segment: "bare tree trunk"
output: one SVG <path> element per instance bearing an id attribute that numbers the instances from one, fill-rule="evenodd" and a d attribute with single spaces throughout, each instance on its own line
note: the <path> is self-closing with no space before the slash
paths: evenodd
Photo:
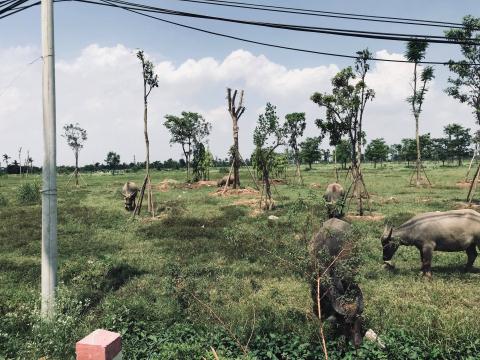
<path id="1" fill-rule="evenodd" d="M 242 115 L 245 110 L 243 103 L 244 92 L 242 89 L 240 92 L 240 99 L 237 106 L 236 102 L 236 98 L 238 91 L 236 90 L 232 93 L 231 89 L 227 87 L 228 110 L 232 119 L 233 129 L 233 163 L 234 169 L 233 173 L 234 177 L 233 188 L 235 189 L 240 186 L 240 177 L 239 173 L 240 163 L 239 142 L 238 135 L 239 132 L 238 121 Z"/>
<path id="2" fill-rule="evenodd" d="M 74 172 L 75 178 L 75 182 L 77 188 L 79 186 L 78 175 L 78 150 L 76 150 L 75 153 L 75 174 Z"/>
<path id="3" fill-rule="evenodd" d="M 239 158 L 239 154 L 238 125 L 238 120 L 236 117 L 232 117 L 233 123 L 233 127 L 234 149 L 233 159 L 234 167 L 234 177 L 233 188 L 235 189 L 240 186 L 240 180 L 239 171 L 240 163 Z"/>
<path id="4" fill-rule="evenodd" d="M 419 128 L 419 118 L 418 114 L 415 114 L 416 128 L 416 142 L 417 150 L 416 171 L 416 186 L 420 186 L 421 180 L 421 173 L 420 175 L 421 167 L 421 156 L 420 149 Z"/>
<path id="5" fill-rule="evenodd" d="M 146 161 L 145 165 L 146 171 L 146 180 L 147 202 L 147 207 L 149 212 L 154 216 L 155 216 L 153 205 L 153 199 L 151 185 L 150 171 L 149 167 L 150 163 L 149 152 L 149 148 L 148 125 L 148 110 L 147 101 L 145 97 L 144 106 L 144 133 L 146 148 Z"/>

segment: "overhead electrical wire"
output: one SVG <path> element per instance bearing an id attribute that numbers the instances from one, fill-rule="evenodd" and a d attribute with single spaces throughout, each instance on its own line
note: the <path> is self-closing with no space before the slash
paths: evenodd
<path id="1" fill-rule="evenodd" d="M 194 3 L 226 7 L 256 10 L 280 13 L 293 14 L 312 16 L 342 19 L 364 21 L 410 25 L 449 28 L 463 28 L 461 23 L 448 22 L 429 20 L 381 16 L 348 13 L 335 12 L 288 7 L 250 3 L 232 1 L 210 0 L 175 0 L 181 2 Z"/>
<path id="2" fill-rule="evenodd" d="M 452 44 L 460 44 L 471 43 L 480 45 L 480 41 L 476 39 L 472 39 L 450 40 L 443 36 L 418 34 L 387 33 L 383 32 L 366 31 L 308 26 L 276 23 L 262 22 L 249 20 L 235 19 L 181 11 L 173 10 L 119 0 L 111 0 L 107 4 L 117 4 L 120 8 L 142 12 L 150 12 L 183 17 L 195 18 L 240 24 L 295 31 L 326 34 L 340 36 L 366 38 L 379 40 L 402 41 L 407 41 L 415 39 L 423 40 L 431 43 Z"/>
<path id="3" fill-rule="evenodd" d="M 245 38 L 213 31 L 172 21 L 145 13 L 150 12 L 160 13 L 168 15 L 177 15 L 189 17 L 198 17 L 210 19 L 211 17 L 204 15 L 180 12 L 172 10 L 154 7 L 146 5 L 119 0 L 54 0 L 54 2 L 74 1 L 82 3 L 114 7 L 166 23 L 196 31 L 253 44 L 275 48 L 313 54 L 330 56 L 343 58 L 356 59 L 358 56 L 343 54 L 333 53 L 293 47 L 253 40 Z M 403 63 L 411 63 L 407 60 L 401 60 L 377 58 L 370 59 L 376 61 Z M 423 61 L 419 64 L 440 65 L 448 65 L 451 61 Z M 19 12 L 36 5 L 40 4 L 40 0 L 34 3 L 20 8 L 13 7 L 14 12 Z M 356 34 L 359 37 L 366 37 L 374 32 L 365 32 Z M 291 30 L 282 26 L 291 26 L 296 27 L 296 25 L 277 24 L 278 28 Z M 270 28 L 271 23 L 267 23 L 253 22 L 256 24 L 247 24 L 250 25 L 261 24 Z M 418 39 L 420 41 L 436 42 L 427 37 Z M 16 4 L 23 4 L 29 0 L 17 0 Z M 325 28 L 307 27 L 298 27 L 304 29 L 323 29 Z M 348 32 L 353 32 L 355 31 L 338 29 L 339 31 Z M 406 37 L 403 41 L 415 40 L 414 39 Z M 463 43 L 448 40 L 446 43 Z M 394 35 L 413 36 L 410 34 L 396 34 Z M 474 40 L 466 39 L 465 42 L 471 43 Z M 372 36 L 368 36 L 368 38 L 378 39 L 378 37 Z M 476 66 L 480 64 L 468 64 L 468 66 Z M 12 13 L 0 17 L 1 18 L 12 15 Z M 0 10 L 0 15 L 2 14 L 2 10 Z M 15 0 L 10 0 L 9 3 Z M 345 34 L 344 36 L 350 36 Z"/>

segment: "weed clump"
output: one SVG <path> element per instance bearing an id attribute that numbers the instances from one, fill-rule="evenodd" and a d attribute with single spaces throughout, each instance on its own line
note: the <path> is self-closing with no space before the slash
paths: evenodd
<path id="1" fill-rule="evenodd" d="M 8 199 L 2 194 L 0 194 L 0 207 L 6 207 L 8 204 Z"/>
<path id="2" fill-rule="evenodd" d="M 17 200 L 19 204 L 25 205 L 40 204 L 40 188 L 39 184 L 34 182 L 35 183 L 24 183 L 19 186 L 17 190 Z"/>

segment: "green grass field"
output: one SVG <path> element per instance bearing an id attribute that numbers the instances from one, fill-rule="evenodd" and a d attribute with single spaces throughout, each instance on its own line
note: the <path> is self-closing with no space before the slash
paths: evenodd
<path id="1" fill-rule="evenodd" d="M 17 198 L 18 188 L 24 182 L 41 182 L 39 177 L 20 178 L 12 175 L 0 177 L 0 359 L 74 359 L 74 343 L 99 326 L 123 333 L 124 359 L 214 359 L 209 346 L 216 348 L 220 359 L 323 359 L 319 341 L 318 324 L 312 317 L 309 288 L 305 275 L 307 264 L 306 244 L 325 218 L 322 196 L 325 186 L 334 180 L 332 167 L 317 165 L 313 171 L 304 172 L 305 186 L 277 185 L 274 197 L 278 205 L 272 212 L 262 213 L 251 207 L 253 196 L 213 196 L 214 187 L 191 189 L 181 185 L 186 175 L 181 172 L 154 172 L 151 179 L 156 185 L 168 178 L 181 182 L 167 191 L 154 190 L 158 216 L 153 220 L 145 214 L 135 220 L 123 208 L 121 188 L 127 179 L 142 183 L 143 173 L 110 175 L 83 175 L 88 185 L 78 189 L 66 185 L 68 176 L 59 176 L 58 248 L 59 254 L 59 297 L 57 315 L 52 323 L 41 322 L 39 315 L 41 209 L 39 204 L 22 205 Z M 365 297 L 365 323 L 384 339 L 387 347 L 384 351 L 368 343 L 356 352 L 340 340 L 331 338 L 327 325 L 327 341 L 331 359 L 480 359 L 478 307 L 480 300 L 480 272 L 462 273 L 466 260 L 465 253 L 434 253 L 433 281 L 419 277 L 420 261 L 416 248 L 401 247 L 394 258 L 396 270 L 388 273 L 382 266 L 380 239 L 384 221 L 356 221 L 361 258 L 359 281 Z M 434 186 L 430 188 L 408 187 L 411 170 L 398 165 L 375 169 L 368 164 L 364 168 L 365 181 L 372 196 L 372 211 L 390 218 L 429 211 L 454 209 L 465 199 L 467 190 L 454 185 L 464 177 L 466 168 L 429 166 L 428 173 Z M 241 185 L 252 186 L 244 169 Z M 268 221 L 271 214 L 278 216 L 278 221 Z M 221 176 L 213 169 L 212 180 Z"/>

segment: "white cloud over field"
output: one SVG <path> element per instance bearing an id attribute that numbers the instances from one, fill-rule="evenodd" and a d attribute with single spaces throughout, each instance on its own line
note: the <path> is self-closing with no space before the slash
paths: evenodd
<path id="1" fill-rule="evenodd" d="M 310 68 L 289 68 L 271 61 L 263 55 L 255 55 L 245 50 L 236 50 L 224 59 L 207 58 L 186 60 L 180 64 L 153 59 L 159 79 L 159 88 L 153 90 L 149 99 L 149 127 L 152 159 L 180 158 L 182 150 L 176 145 L 170 147 L 168 134 L 163 125 L 164 114 L 178 114 L 183 110 L 199 112 L 214 125 L 209 144 L 214 154 L 223 157 L 231 143 L 231 121 L 226 110 L 226 87 L 244 88 L 247 109 L 240 123 L 241 152 L 246 156 L 252 151 L 252 133 L 258 115 L 268 100 L 276 105 L 280 116 L 290 112 L 306 111 L 308 120 L 307 136 L 319 134 L 313 120 L 321 115 L 320 109 L 308 99 L 314 91 L 329 91 L 330 79 L 339 69 L 334 63 Z M 123 46 L 105 47 L 94 44 L 83 49 L 77 57 L 68 61 L 57 57 L 56 74 L 58 150 L 58 163 L 73 163 L 73 155 L 60 136 L 63 124 L 77 122 L 88 131 L 89 138 L 80 156 L 81 163 L 102 161 L 109 150 L 119 152 L 122 161 L 131 162 L 135 153 L 137 160 L 144 158 L 142 81 L 139 62 L 133 50 Z M 40 165 L 42 158 L 41 60 L 31 65 L 25 65 L 40 55 L 39 48 L 25 47 L 0 49 L 0 154 L 7 153 L 13 157 L 20 146 L 29 150 L 36 164 Z M 368 105 L 365 121 L 365 128 L 368 138 L 384 137 L 389 143 L 397 142 L 404 137 L 411 137 L 414 132 L 413 118 L 405 101 L 410 92 L 411 66 L 392 63 L 375 63 L 366 82 L 377 91 L 375 100 Z M 449 98 L 442 90 L 445 85 L 434 82 L 427 96 L 421 120 L 421 131 L 437 136 L 441 134 L 443 126 L 451 122 L 458 122 L 470 127 L 475 126 L 469 108 Z M 385 58 L 402 58 L 401 54 L 392 54 L 382 50 L 375 55 Z"/>

